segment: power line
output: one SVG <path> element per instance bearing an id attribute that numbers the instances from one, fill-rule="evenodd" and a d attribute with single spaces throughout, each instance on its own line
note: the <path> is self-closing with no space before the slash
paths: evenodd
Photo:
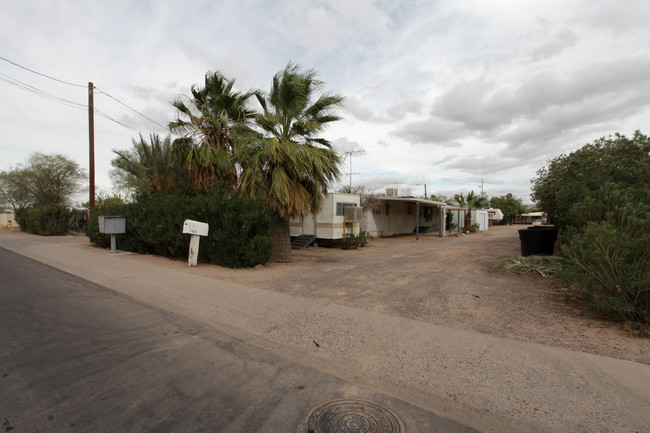
<path id="1" fill-rule="evenodd" d="M 73 108 L 85 111 L 89 108 L 84 104 L 78 103 L 44 91 L 35 87 L 15 79 L 5 74 L 0 73 L 0 81 L 4 82 L 20 89 L 57 103 Z M 142 133 L 148 133 L 137 128 L 124 123 L 113 118 L 99 110 L 95 107 L 93 111 L 102 117 L 103 117 L 126 128 Z"/>
<path id="2" fill-rule="evenodd" d="M 77 87 L 86 87 L 86 85 L 82 85 L 73 83 L 58 79 L 23 66 L 12 61 L 1 56 L 0 55 L 0 59 L 5 61 L 13 65 L 33 73 L 44 77 L 64 84 Z"/>
<path id="3" fill-rule="evenodd" d="M 0 81 L 2 81 L 20 89 L 31 93 L 49 100 L 77 109 L 85 110 L 88 108 L 84 105 L 58 96 L 44 91 L 35 87 L 15 79 L 5 74 L 0 73 Z"/>
<path id="4" fill-rule="evenodd" d="M 84 111 L 88 109 L 86 105 L 71 101 L 46 92 L 26 84 L 0 73 L 0 81 L 5 82 L 18 88 L 34 94 L 54 102 L 56 102 L 66 106 Z M 145 134 L 146 132 L 119 121 L 102 112 L 96 108 L 94 108 L 94 112 L 101 116 L 126 128 L 134 130 Z"/>
<path id="5" fill-rule="evenodd" d="M 88 106 L 58 96 L 47 92 L 2 73 L 0 73 L 0 81 L 4 82 L 20 89 L 31 93 L 49 100 L 69 107 L 83 110 L 87 110 Z M 0 59 L 5 61 L 11 64 L 36 74 L 61 83 L 77 87 L 85 87 L 87 86 L 72 83 L 58 79 L 23 66 L 1 56 Z M 166 130 L 168 128 L 163 125 L 109 94 L 103 91 L 98 91 L 105 95 L 157 125 Z M 102 112 L 95 107 L 93 111 L 105 118 L 124 127 L 143 133 L 140 129 L 133 127 L 115 119 Z"/>
<path id="6" fill-rule="evenodd" d="M 98 93 L 103 94 L 114 100 L 124 106 L 128 108 L 141 116 L 157 125 L 166 130 L 168 128 L 163 125 L 136 110 L 120 100 L 105 92 L 100 90 Z"/>
<path id="7" fill-rule="evenodd" d="M 148 132 L 144 131 L 141 130 L 137 128 L 124 123 L 113 118 L 104 113 L 95 107 L 93 111 L 102 117 L 103 117 L 107 119 L 128 129 L 135 130 L 133 131 L 137 131 L 140 133 L 148 134 Z"/>

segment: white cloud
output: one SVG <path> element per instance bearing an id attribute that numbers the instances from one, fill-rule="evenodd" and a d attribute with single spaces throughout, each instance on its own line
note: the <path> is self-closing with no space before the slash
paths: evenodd
<path id="1" fill-rule="evenodd" d="M 399 129 L 394 131 L 392 135 L 412 143 L 419 144 L 425 144 L 437 146 L 452 147 L 457 147 L 458 143 L 454 141 L 465 133 L 464 125 L 460 122 L 442 119 L 432 115 L 429 119 L 421 120 L 408 123 Z"/>
<path id="2" fill-rule="evenodd" d="M 614 0 L 521 2 L 501 0 L 438 1 L 334 0 L 221 2 L 166 0 L 142 3 L 26 0 L 6 3 L 0 18 L 0 55 L 44 73 L 85 86 L 88 81 L 164 125 L 175 117 L 169 102 L 203 80 L 205 72 L 218 70 L 237 81 L 238 89 L 258 88 L 267 91 L 273 75 L 291 60 L 317 70 L 327 89 L 347 95 L 341 121 L 327 129 L 326 136 L 339 149 L 366 151 L 353 159 L 353 182 L 366 182 L 382 189 L 391 183 L 409 184 L 417 193 L 420 184 L 427 183 L 431 191 L 476 190 L 477 178 L 485 178 L 486 191 L 526 192 L 535 171 L 548 159 L 616 131 L 629 134 L 635 129 L 647 130 L 649 121 L 650 59 L 647 48 L 650 32 L 645 19 L 650 13 L 650 2 L 631 0 L 624 5 Z M 3 103 L 0 107 L 2 169 L 22 161 L 33 151 L 66 153 L 87 167 L 87 113 L 46 100 L 0 81 Z M 96 126 L 98 184 L 109 190 L 108 173 L 113 148 L 128 148 L 137 132 L 100 117 Z M 86 104 L 86 89 L 61 85 L 0 61 L 0 73 L 81 104 Z M 115 119 L 144 131 L 161 132 L 154 124 L 113 101 L 97 95 L 98 108 Z"/>
<path id="3" fill-rule="evenodd" d="M 567 29 L 565 29 L 557 33 L 553 39 L 543 43 L 532 49 L 530 53 L 532 62 L 553 57 L 558 55 L 567 49 L 575 45 L 578 40 L 578 36 L 573 32 Z"/>

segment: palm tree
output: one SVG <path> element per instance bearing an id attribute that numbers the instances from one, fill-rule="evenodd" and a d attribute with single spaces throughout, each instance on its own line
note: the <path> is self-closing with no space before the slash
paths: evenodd
<path id="1" fill-rule="evenodd" d="M 464 207 L 468 209 L 464 219 L 464 227 L 467 232 L 471 232 L 471 213 L 473 209 L 477 209 L 482 208 L 488 206 L 488 202 L 487 198 L 483 195 L 479 194 L 475 194 L 473 190 L 465 196 L 462 194 L 457 194 L 454 198 L 460 207 Z"/>
<path id="2" fill-rule="evenodd" d="M 113 168 L 111 176 L 116 184 L 121 187 L 133 190 L 138 193 L 147 192 L 151 193 L 162 192 L 173 192 L 177 186 L 180 179 L 180 166 L 176 161 L 173 154 L 171 140 L 169 136 L 161 140 L 158 134 L 151 134 L 148 142 L 140 135 L 140 141 L 132 140 L 133 146 L 132 150 L 112 150 L 118 156 L 111 161 Z"/>
<path id="3" fill-rule="evenodd" d="M 264 97 L 257 95 L 264 111 L 256 116 L 256 121 L 264 135 L 239 147 L 237 157 L 242 169 L 239 181 L 239 188 L 245 194 L 250 196 L 261 194 L 277 215 L 277 225 L 272 235 L 274 243 L 273 261 L 290 261 L 290 241 L 289 220 L 294 217 L 320 211 L 329 182 L 339 179 L 341 159 L 331 148 L 331 143 L 320 135 L 329 123 L 341 119 L 334 113 L 344 100 L 340 94 L 323 93 L 316 97 L 316 93 L 325 84 L 317 79 L 315 70 L 301 71 L 299 65 L 290 63 L 285 69 L 274 76 L 269 94 Z"/>
<path id="4" fill-rule="evenodd" d="M 229 80 L 218 72 L 214 73 L 208 72 L 205 76 L 204 87 L 192 86 L 191 97 L 179 97 L 171 103 L 178 111 L 178 119 L 168 124 L 171 131 L 183 135 L 173 143 L 191 175 L 194 186 L 199 190 L 209 189 L 216 180 L 225 180 L 235 185 L 237 180 L 237 170 L 232 157 L 236 143 L 236 136 L 253 133 L 249 125 L 255 114 L 254 110 L 247 107 L 247 102 L 257 91 L 249 91 L 244 93 L 233 91 L 235 80 Z"/>

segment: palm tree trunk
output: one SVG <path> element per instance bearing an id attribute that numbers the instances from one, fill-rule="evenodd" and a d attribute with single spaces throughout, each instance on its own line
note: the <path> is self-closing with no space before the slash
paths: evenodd
<path id="1" fill-rule="evenodd" d="M 465 216 L 464 223 L 464 227 L 467 232 L 470 232 L 471 230 L 471 209 L 468 209 L 468 211 L 466 215 Z"/>
<path id="2" fill-rule="evenodd" d="M 277 218 L 275 227 L 271 234 L 274 244 L 272 252 L 271 261 L 285 263 L 291 261 L 291 248 L 290 227 L 290 223 L 289 219 L 281 218 Z"/>

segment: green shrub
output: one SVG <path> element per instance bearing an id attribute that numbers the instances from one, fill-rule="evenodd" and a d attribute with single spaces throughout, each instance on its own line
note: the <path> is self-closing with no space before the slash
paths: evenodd
<path id="1" fill-rule="evenodd" d="M 362 247 L 366 246 L 369 241 L 373 239 L 372 235 L 368 232 L 362 231 L 357 235 L 350 233 L 346 234 L 340 244 L 339 244 L 342 249 L 350 249 L 358 247 Z"/>
<path id="2" fill-rule="evenodd" d="M 358 236 L 359 242 L 359 246 L 364 247 L 366 246 L 369 241 L 373 240 L 373 236 L 368 232 L 364 231 L 361 231 Z"/>
<path id="3" fill-rule="evenodd" d="M 636 188 L 646 188 L 650 183 L 650 139 L 637 130 L 631 138 L 617 134 L 612 137 L 598 139 L 567 155 L 561 155 L 551 160 L 547 166 L 538 170 L 537 177 L 533 179 L 532 193 L 531 197 L 547 214 L 556 227 L 563 229 L 570 227 L 581 227 L 583 222 L 575 219 L 575 213 L 571 210 L 575 204 L 582 202 L 607 183 L 624 185 Z"/>
<path id="4" fill-rule="evenodd" d="M 205 207 L 211 212 L 202 220 L 210 223 L 209 236 L 205 239 L 206 243 L 205 256 L 209 262 L 235 268 L 248 267 L 266 263 L 270 259 L 273 246 L 273 242 L 270 235 L 271 231 L 274 226 L 275 217 L 263 200 L 254 200 L 238 195 L 231 196 L 224 194 L 213 194 L 206 199 Z M 215 196 L 218 200 L 210 198 Z"/>
<path id="5" fill-rule="evenodd" d="M 67 206 L 59 204 L 50 204 L 52 205 L 27 208 L 18 210 L 16 218 L 22 230 L 28 232 L 39 235 L 50 236 L 58 236 L 67 234 L 69 219 L 70 221 L 71 211 Z"/>
<path id="6" fill-rule="evenodd" d="M 573 287 L 580 291 L 593 310 L 623 321 L 630 320 L 650 323 L 650 264 L 648 251 L 650 251 L 650 188 L 639 189 L 607 184 L 598 193 L 592 195 L 574 207 L 573 218 L 584 223 L 583 228 L 567 230 L 564 236 L 566 240 L 561 247 L 562 252 L 569 261 L 562 269 L 560 276 L 564 283 Z"/>
<path id="7" fill-rule="evenodd" d="M 650 138 L 637 131 L 631 139 L 618 134 L 612 137 L 599 139 L 568 155 L 562 155 L 550 161 L 548 166 L 539 170 L 533 182 L 533 197 L 562 232 L 562 252 L 568 260 L 559 274 L 565 284 L 578 290 L 591 309 L 621 320 L 650 322 L 650 264 L 647 258 L 650 245 Z"/>
<path id="8" fill-rule="evenodd" d="M 127 205 L 125 215 L 127 219 L 127 230 L 124 241 L 125 249 L 144 254 L 152 254 L 176 258 L 186 257 L 188 252 L 189 236 L 182 234 L 183 223 L 185 219 L 204 220 L 199 218 L 191 197 L 180 195 L 155 194 L 151 195 L 141 195 L 134 202 Z"/>
<path id="9" fill-rule="evenodd" d="M 102 201 L 102 203 L 94 207 L 89 213 L 89 219 L 84 228 L 84 232 L 89 238 L 91 243 L 103 248 L 110 246 L 110 235 L 99 233 L 98 216 L 125 216 L 127 207 L 120 199 L 111 198 Z M 122 244 L 124 240 L 124 236 L 118 234 L 116 239 L 120 248 L 124 248 Z M 127 232 L 129 229 L 129 223 L 127 219 Z"/>
<path id="10" fill-rule="evenodd" d="M 190 236 L 182 233 L 184 220 L 189 219 L 209 223 L 209 235 L 200 239 L 199 256 L 200 260 L 235 268 L 250 267 L 267 262 L 270 258 L 273 245 L 270 234 L 274 218 L 264 202 L 231 194 L 226 186 L 208 193 L 197 195 L 173 194 L 161 194 L 139 195 L 133 203 L 115 206 L 97 206 L 91 213 L 91 217 L 86 229 L 86 233 L 94 244 L 105 247 L 111 242 L 109 237 L 98 233 L 97 216 L 102 215 L 123 215 L 127 219 L 125 235 L 117 237 L 118 248 L 145 254 L 153 254 L 175 258 L 187 258 Z"/>
<path id="11" fill-rule="evenodd" d="M 21 231 L 26 232 L 27 232 L 27 208 L 22 207 L 20 208 L 16 208 L 14 212 L 14 218 L 17 223 L 18 224 Z"/>

